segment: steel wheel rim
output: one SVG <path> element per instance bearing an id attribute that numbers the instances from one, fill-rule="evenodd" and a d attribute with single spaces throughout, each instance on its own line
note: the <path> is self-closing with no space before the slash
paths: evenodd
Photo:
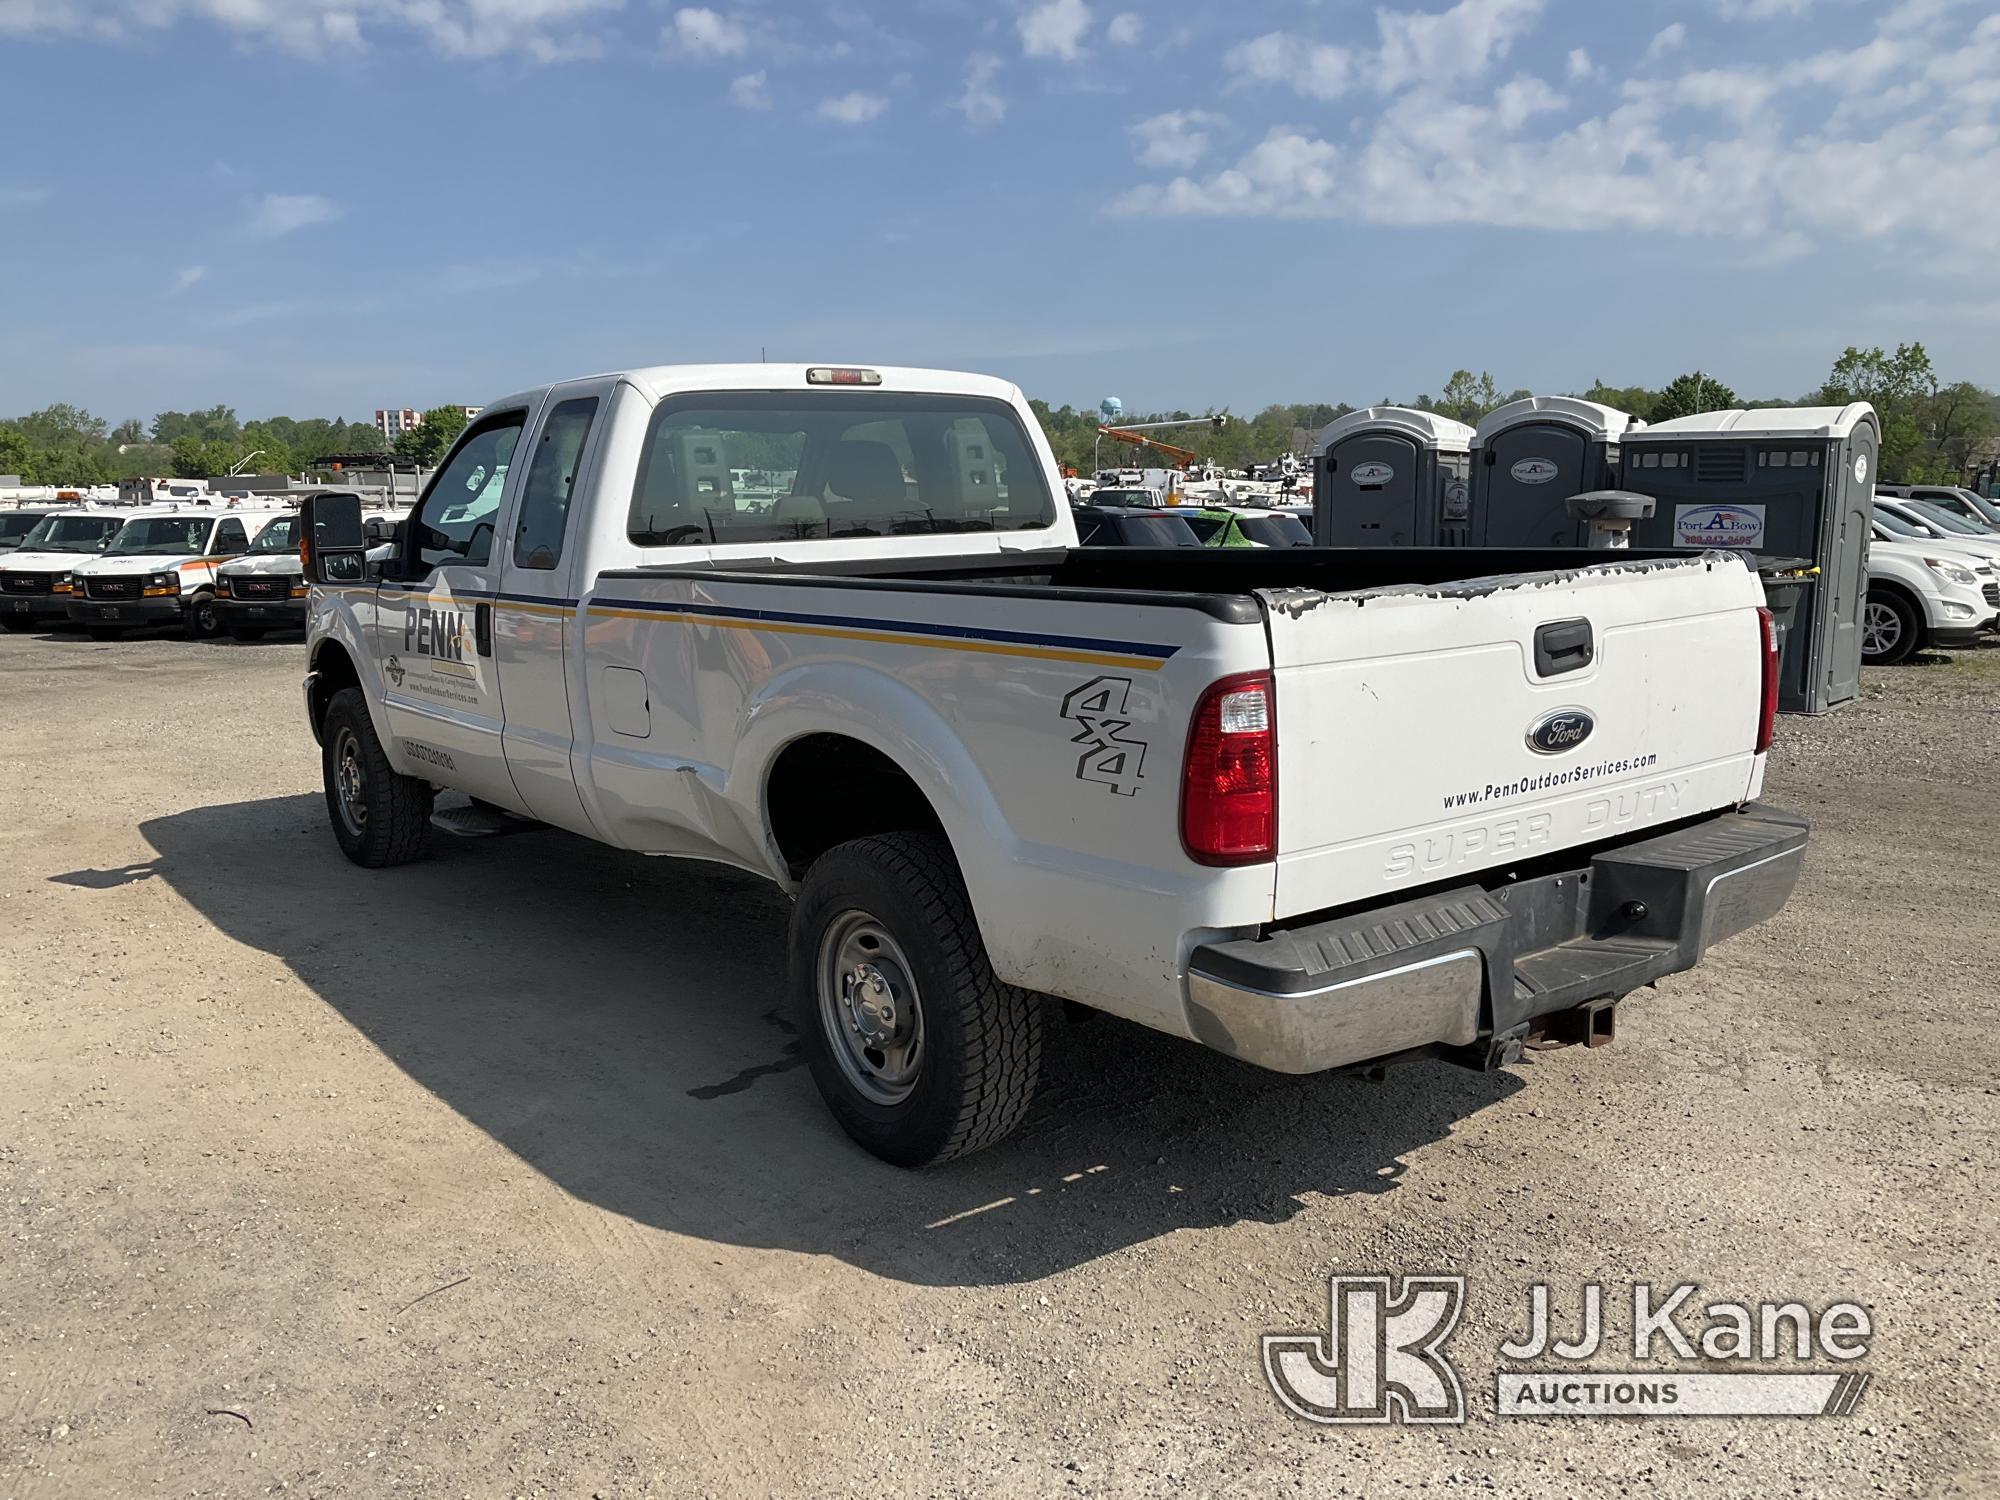
<path id="1" fill-rule="evenodd" d="M 337 805 L 343 822 L 350 833 L 358 837 L 366 833 L 367 818 L 366 795 L 366 774 L 358 738 L 353 730 L 343 728 L 337 736 L 334 747 L 334 785 Z"/>
<path id="2" fill-rule="evenodd" d="M 1903 631 L 1900 616 L 1891 606 L 1877 602 L 1869 602 L 1864 605 L 1863 626 L 1863 646 L 1865 651 L 1873 655 L 1885 654 L 1899 643 Z"/>
<path id="3" fill-rule="evenodd" d="M 816 990 L 820 1023 L 833 1057 L 850 1084 L 871 1102 L 889 1107 L 906 1101 L 918 1084 L 924 1062 L 925 1030 L 921 999 L 905 955 L 885 926 L 863 910 L 849 909 L 836 916 L 823 931 L 816 964 Z"/>

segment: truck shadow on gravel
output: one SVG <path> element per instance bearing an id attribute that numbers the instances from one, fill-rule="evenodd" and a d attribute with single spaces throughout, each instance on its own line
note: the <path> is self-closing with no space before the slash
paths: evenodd
<path id="1" fill-rule="evenodd" d="M 1449 1135 L 1455 1122 L 1523 1087 L 1519 1079 L 1424 1062 L 1392 1070 L 1384 1081 L 1276 1076 L 1107 1017 L 1069 1025 L 1052 1006 L 1042 1089 L 1028 1122 L 1001 1146 L 926 1174 L 893 1170 L 854 1148 L 823 1110 L 784 1015 L 786 901 L 762 882 L 720 868 L 628 855 L 555 832 L 470 843 L 439 839 L 429 860 L 385 873 L 353 868 L 335 850 L 318 795 L 192 809 L 141 825 L 158 858 L 151 865 L 54 877 L 82 888 L 159 877 L 228 937 L 274 955 L 417 1082 L 572 1195 L 643 1223 L 716 1242 L 832 1255 L 889 1278 L 925 1285 L 989 1285 L 1034 1280 L 1179 1229 L 1288 1220 L 1307 1196 L 1400 1191 L 1410 1151 Z M 289 1004 L 256 989 L 245 1004 Z M 418 1139 L 383 1147 L 422 1152 Z"/>

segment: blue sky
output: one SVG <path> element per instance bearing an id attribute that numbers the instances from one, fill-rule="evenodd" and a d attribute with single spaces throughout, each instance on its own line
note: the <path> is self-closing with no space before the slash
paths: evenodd
<path id="1" fill-rule="evenodd" d="M 1334 0 L 986 0 L 715 0 L 701 7 L 639 0 L 0 0 L 0 66 L 12 149 L 0 167 L 0 414 L 67 399 L 112 419 L 225 401 L 246 415 L 366 415 L 377 406 L 476 402 L 528 384 L 629 364 L 756 357 L 957 365 L 1004 374 L 1055 403 L 1252 410 L 1273 400 L 1362 401 L 1436 391 L 1457 365 L 1540 391 L 1663 381 L 1699 365 L 1748 394 L 1799 394 L 1846 344 L 1922 339 L 1944 376 L 2000 386 L 2000 15 L 1975 0 L 1465 0 L 1383 8 Z"/>

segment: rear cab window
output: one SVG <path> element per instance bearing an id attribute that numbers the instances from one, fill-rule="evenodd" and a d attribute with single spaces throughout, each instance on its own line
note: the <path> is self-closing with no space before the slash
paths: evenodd
<path id="1" fill-rule="evenodd" d="M 938 394 L 822 391 L 695 393 L 666 398 L 652 414 L 628 516 L 630 541 L 647 548 L 1041 529 L 1056 523 L 1055 504 L 1027 433 L 1011 405 L 987 398 Z"/>

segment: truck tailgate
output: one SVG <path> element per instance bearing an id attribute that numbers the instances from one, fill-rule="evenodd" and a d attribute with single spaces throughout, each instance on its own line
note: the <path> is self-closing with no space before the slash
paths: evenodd
<path id="1" fill-rule="evenodd" d="M 1565 571 L 1345 594 L 1286 589 L 1264 591 L 1275 674 L 1279 756 L 1278 861 L 1274 916 L 1281 919 L 1490 870 L 1745 801 L 1757 790 L 1762 668 L 1761 585 L 1738 558 L 1704 555 L 1681 561 L 1616 563 Z"/>

